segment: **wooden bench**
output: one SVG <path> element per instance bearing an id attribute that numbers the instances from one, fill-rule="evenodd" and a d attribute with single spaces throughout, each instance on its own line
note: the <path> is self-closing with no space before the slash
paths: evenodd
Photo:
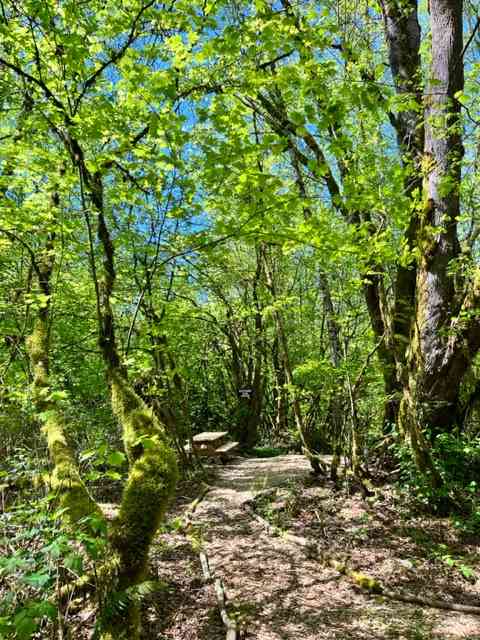
<path id="1" fill-rule="evenodd" d="M 220 455 L 224 454 L 228 454 L 232 452 L 238 448 L 239 446 L 239 442 L 230 441 L 216 449 L 215 452 Z"/>
<path id="2" fill-rule="evenodd" d="M 232 454 L 237 450 L 239 446 L 239 442 L 231 441 L 219 447 L 215 451 L 215 455 L 218 455 L 220 458 L 222 463 L 225 463 Z"/>

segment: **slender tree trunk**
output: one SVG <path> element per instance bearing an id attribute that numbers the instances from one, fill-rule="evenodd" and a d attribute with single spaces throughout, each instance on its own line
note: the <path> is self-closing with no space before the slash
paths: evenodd
<path id="1" fill-rule="evenodd" d="M 344 387 L 344 382 L 340 377 L 332 394 L 329 405 L 329 409 L 330 431 L 329 435 L 332 446 L 333 453 L 333 457 L 330 469 L 331 478 L 335 481 L 337 480 L 340 458 L 342 447 L 342 435 L 344 423 L 344 401 L 343 397 Z M 342 348 L 340 339 L 341 329 L 337 321 L 328 280 L 327 274 L 320 270 L 318 276 L 319 286 L 322 293 L 324 312 L 326 319 L 329 337 L 331 358 L 334 367 L 338 372 L 342 359 Z"/>
<path id="2" fill-rule="evenodd" d="M 315 449 L 314 434 L 311 430 L 306 430 L 298 394 L 295 388 L 290 358 L 288 342 L 285 330 L 283 316 L 279 309 L 275 307 L 273 313 L 277 330 L 277 334 L 281 348 L 286 380 L 292 399 L 293 414 L 295 425 L 303 446 L 305 454 L 309 459 L 312 469 L 316 473 L 322 473 L 324 469 L 322 464 Z M 267 286 L 271 294 L 274 302 L 277 298 L 276 289 L 271 261 L 267 251 L 267 247 L 263 245 L 262 250 Z"/>
<path id="3" fill-rule="evenodd" d="M 276 335 L 272 345 L 272 359 L 275 381 L 273 392 L 274 399 L 275 413 L 274 421 L 276 434 L 281 434 L 286 432 L 288 425 L 288 417 L 287 404 L 286 387 L 285 368 L 281 360 L 278 335 Z"/>
<path id="4" fill-rule="evenodd" d="M 425 135 L 422 109 L 421 66 L 420 52 L 421 32 L 417 12 L 417 0 L 382 0 L 381 5 L 384 18 L 386 39 L 389 51 L 390 66 L 396 89 L 398 95 L 407 99 L 417 106 L 397 113 L 391 120 L 397 135 L 398 146 L 406 173 L 404 184 L 405 195 L 411 198 L 410 221 L 404 236 L 406 250 L 410 252 L 410 265 L 398 264 L 394 288 L 394 299 L 391 323 L 391 333 L 380 350 L 389 352 L 391 359 L 384 372 L 386 400 L 384 419 L 384 432 L 388 433 L 392 425 L 397 423 L 403 386 L 406 379 L 406 352 L 413 329 L 412 324 L 416 285 L 416 260 L 414 256 L 419 222 L 416 199 L 422 191 L 422 163 Z"/>
<path id="5" fill-rule="evenodd" d="M 37 276 L 39 288 L 44 298 L 42 304 L 38 309 L 32 334 L 26 341 L 33 374 L 33 390 L 32 399 L 40 421 L 43 423 L 42 430 L 47 442 L 50 458 L 54 468 L 50 476 L 50 487 L 57 494 L 62 512 L 62 518 L 69 530 L 83 529 L 93 535 L 106 528 L 106 523 L 99 508 L 89 493 L 80 476 L 74 454 L 67 441 L 65 434 L 65 426 L 62 411 L 58 406 L 58 402 L 52 398 L 53 389 L 50 383 L 50 343 L 51 279 L 55 262 L 55 233 L 51 232 L 44 248 L 38 258 L 32 256 L 34 270 Z M 54 210 L 59 206 L 58 196 L 54 193 L 52 205 Z"/>
<path id="6" fill-rule="evenodd" d="M 188 465 L 188 458 L 185 448 L 185 442 L 191 437 L 190 420 L 187 397 L 184 382 L 177 369 L 173 356 L 169 350 L 166 335 L 161 333 L 161 326 L 162 316 L 157 313 L 150 302 L 143 301 L 142 309 L 149 326 L 149 335 L 153 365 L 153 369 L 148 386 L 154 385 L 155 389 L 154 394 L 146 392 L 142 397 L 152 408 L 157 417 L 167 430 L 174 444 L 183 463 Z"/>
<path id="7" fill-rule="evenodd" d="M 257 246 L 256 251 L 256 270 L 252 285 L 252 295 L 254 306 L 254 337 L 251 380 L 252 380 L 252 392 L 249 399 L 248 416 L 246 424 L 246 444 L 249 449 L 257 443 L 258 437 L 258 431 L 261 420 L 263 405 L 263 394 L 264 378 L 262 369 L 263 363 L 263 323 L 261 309 L 258 292 L 258 288 L 262 277 L 263 269 L 261 250 Z"/>

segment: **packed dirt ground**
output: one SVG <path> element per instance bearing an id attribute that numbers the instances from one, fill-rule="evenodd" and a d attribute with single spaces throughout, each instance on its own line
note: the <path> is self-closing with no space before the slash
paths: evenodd
<path id="1" fill-rule="evenodd" d="M 344 559 L 354 568 L 378 579 L 391 590 L 454 603 L 480 606 L 480 559 L 478 539 L 461 537 L 449 519 L 435 518 L 409 512 L 389 487 L 382 487 L 366 502 L 359 493 L 335 489 L 331 481 L 312 478 L 307 461 L 302 456 L 290 455 L 268 459 L 237 459 L 225 467 L 210 468 L 209 488 L 185 524 L 192 500 L 204 491 L 200 483 L 185 483 L 169 515 L 169 523 L 156 541 L 152 556 L 152 572 L 158 577 L 160 589 L 145 600 L 145 640 L 219 640 L 225 636 L 212 585 L 204 583 L 198 553 L 201 548 L 205 549 L 215 574 L 223 579 L 228 598 L 229 615 L 239 622 L 245 638 L 261 640 L 381 640 L 459 639 L 480 640 L 480 616 L 409 604 L 367 593 L 335 570 L 308 556 L 304 550 L 286 540 L 281 531 L 312 539 L 327 556 Z M 252 505 L 255 512 L 276 526 L 279 535 L 273 535 L 252 514 Z"/>

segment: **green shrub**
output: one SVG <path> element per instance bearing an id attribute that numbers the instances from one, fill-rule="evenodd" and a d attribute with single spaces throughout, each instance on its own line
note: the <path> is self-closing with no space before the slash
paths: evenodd
<path id="1" fill-rule="evenodd" d="M 411 449 L 404 445 L 395 445 L 395 452 L 401 470 L 400 481 L 402 488 L 408 492 L 417 505 L 421 505 L 429 510 L 442 515 L 453 512 L 457 514 L 456 525 L 470 530 L 480 531 L 480 488 L 478 483 L 480 476 L 480 437 L 469 438 L 456 432 L 439 434 L 435 439 L 431 452 L 433 462 L 443 481 L 441 488 L 433 488 L 428 477 L 419 472 L 413 460 Z"/>
<path id="2" fill-rule="evenodd" d="M 279 447 L 267 446 L 256 446 L 251 449 L 249 453 L 251 457 L 264 458 L 270 458 L 284 455 L 288 452 L 283 448 Z"/>

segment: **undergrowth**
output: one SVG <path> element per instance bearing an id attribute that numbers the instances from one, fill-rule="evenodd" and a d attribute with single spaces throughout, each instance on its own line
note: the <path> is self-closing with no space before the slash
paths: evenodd
<path id="1" fill-rule="evenodd" d="M 480 436 L 466 440 L 464 435 L 453 433 L 444 433 L 436 436 L 431 449 L 432 458 L 442 480 L 442 485 L 438 488 L 433 488 L 427 476 L 419 473 L 414 463 L 410 449 L 405 446 L 393 445 L 400 469 L 399 487 L 411 505 L 441 516 L 451 515 L 456 527 L 469 534 L 476 534 L 480 532 Z"/>

